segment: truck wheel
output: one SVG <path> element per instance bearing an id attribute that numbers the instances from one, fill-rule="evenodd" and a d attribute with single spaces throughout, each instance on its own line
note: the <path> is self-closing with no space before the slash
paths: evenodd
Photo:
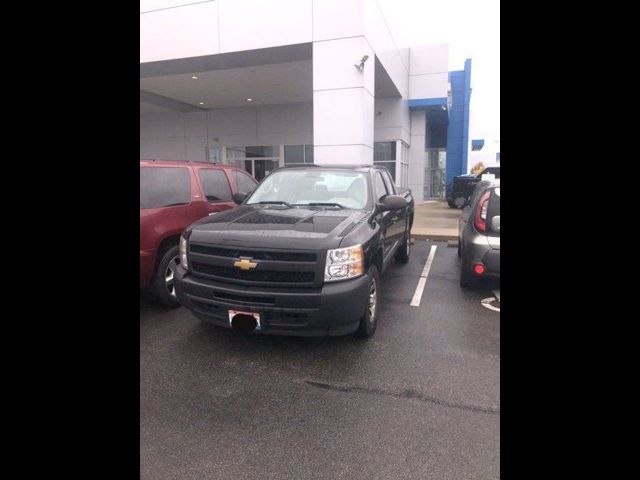
<path id="1" fill-rule="evenodd" d="M 397 262 L 405 264 L 409 261 L 411 245 L 410 234 L 406 234 L 404 242 L 401 245 L 396 252 L 394 257 Z"/>
<path id="2" fill-rule="evenodd" d="M 375 265 L 372 265 L 369 270 L 369 280 L 368 301 L 364 314 L 360 321 L 359 327 L 356 333 L 359 337 L 366 338 L 370 338 L 374 335 L 377 325 L 377 319 L 379 299 L 378 291 L 380 283 L 378 271 Z"/>
<path id="3" fill-rule="evenodd" d="M 460 196 L 455 198 L 453 203 L 454 203 L 455 208 L 462 209 L 464 205 L 466 199 L 462 196 Z"/>
<path id="4" fill-rule="evenodd" d="M 176 298 L 174 280 L 176 267 L 179 263 L 179 255 L 178 246 L 174 246 L 166 251 L 160 261 L 154 278 L 152 290 L 156 299 L 166 307 L 171 308 L 175 308 L 181 305 Z"/>

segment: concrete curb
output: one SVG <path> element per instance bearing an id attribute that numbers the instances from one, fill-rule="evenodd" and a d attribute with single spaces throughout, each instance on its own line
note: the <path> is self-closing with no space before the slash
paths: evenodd
<path id="1" fill-rule="evenodd" d="M 458 236 L 456 235 L 436 234 L 420 233 L 412 233 L 410 238 L 417 240 L 428 240 L 437 241 L 454 242 L 457 246 Z"/>

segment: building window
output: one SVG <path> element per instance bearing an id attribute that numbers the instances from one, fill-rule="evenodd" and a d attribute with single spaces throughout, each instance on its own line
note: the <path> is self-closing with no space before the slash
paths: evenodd
<path id="1" fill-rule="evenodd" d="M 249 158 L 270 158 L 279 157 L 279 145 L 273 145 L 271 146 L 237 146 L 227 147 L 227 160 L 235 160 Z"/>
<path id="2" fill-rule="evenodd" d="M 313 150 L 313 145 L 284 145 L 284 165 L 303 163 L 314 163 Z"/>
<path id="3" fill-rule="evenodd" d="M 374 142 L 374 162 L 383 161 L 394 161 L 396 158 L 396 142 Z"/>
<path id="4" fill-rule="evenodd" d="M 395 180 L 396 185 L 404 188 L 408 188 L 408 167 L 409 169 L 408 160 L 408 145 L 403 141 L 399 141 L 400 150 L 400 154 L 397 160 L 399 165 L 400 173 L 400 177 L 399 181 Z"/>
<path id="5" fill-rule="evenodd" d="M 396 144 L 395 140 L 390 142 L 374 142 L 374 164 L 386 167 L 390 172 L 395 183 L 397 184 L 396 175 Z"/>

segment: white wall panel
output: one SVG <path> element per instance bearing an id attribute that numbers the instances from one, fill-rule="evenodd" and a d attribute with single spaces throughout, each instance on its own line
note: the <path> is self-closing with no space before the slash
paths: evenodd
<path id="1" fill-rule="evenodd" d="M 374 54 L 365 38 L 361 37 L 319 42 L 313 43 L 313 57 L 314 65 L 318 68 L 313 68 L 313 87 L 314 91 L 326 89 L 346 88 L 362 86 L 374 95 L 375 67 Z M 353 65 L 359 64 L 365 54 L 369 57 L 365 64 L 362 72 Z"/>
<path id="2" fill-rule="evenodd" d="M 152 159 L 156 158 L 161 159 L 175 159 L 177 160 L 184 159 L 185 155 L 185 137 L 166 137 L 164 138 L 154 138 L 140 139 L 140 158 Z"/>
<path id="3" fill-rule="evenodd" d="M 410 69 L 409 74 L 413 75 L 448 72 L 449 56 L 449 48 L 447 44 L 432 45 L 415 47 L 411 47 L 410 52 Z"/>
<path id="4" fill-rule="evenodd" d="M 194 112 L 192 113 L 187 113 L 185 116 L 185 133 L 187 137 L 207 137 L 206 118 L 207 112 Z"/>
<path id="5" fill-rule="evenodd" d="M 218 2 L 206 2 L 140 14 L 140 63 L 205 55 L 220 54 L 218 38 Z"/>
<path id="6" fill-rule="evenodd" d="M 162 9 L 172 8 L 186 5 L 196 3 L 196 1 L 192 0 L 140 0 L 140 12 L 142 13 Z M 210 0 L 212 2 L 216 0 Z"/>
<path id="7" fill-rule="evenodd" d="M 438 98 L 447 97 L 448 91 L 448 73 L 443 73 L 429 74 L 410 76 L 409 79 L 410 84 L 409 91 L 409 98 L 413 99 L 434 98 Z"/>
<path id="8" fill-rule="evenodd" d="M 140 117 L 140 138 L 183 137 L 185 133 L 185 119 L 183 114 L 157 114 Z"/>
<path id="9" fill-rule="evenodd" d="M 365 0 L 365 35 L 386 71 L 400 93 L 402 97 L 406 97 L 408 93 L 408 73 L 407 52 L 398 48 L 376 3 L 375 0 Z"/>
<path id="10" fill-rule="evenodd" d="M 206 137 L 188 137 L 185 139 L 186 151 L 186 160 L 193 161 L 206 161 Z"/>
<path id="11" fill-rule="evenodd" d="M 312 0 L 218 0 L 220 24 L 220 44 L 221 52 L 228 52 L 271 47 L 276 46 L 312 42 Z"/>
<path id="12" fill-rule="evenodd" d="M 214 110 L 208 112 L 178 113 L 140 116 L 140 154 L 142 158 L 185 159 L 197 161 L 206 161 L 205 147 L 217 145 L 236 146 L 293 144 L 313 144 L 312 118 L 313 114 L 311 103 L 268 106 L 233 108 Z"/>
<path id="13" fill-rule="evenodd" d="M 257 108 L 257 130 L 260 134 L 271 133 L 304 132 L 311 132 L 313 127 L 313 111 L 312 102 L 305 103 L 267 106 Z"/>
<path id="14" fill-rule="evenodd" d="M 363 145 L 329 146 L 316 146 L 314 148 L 314 162 L 317 164 L 373 164 L 373 148 Z"/>
<path id="15" fill-rule="evenodd" d="M 314 145 L 334 145 L 365 144 L 373 147 L 373 97 L 365 90 L 360 88 L 353 89 L 329 90 L 314 92 Z"/>
<path id="16" fill-rule="evenodd" d="M 364 0 L 315 0 L 313 3 L 313 41 L 359 36 L 364 35 Z"/>
<path id="17" fill-rule="evenodd" d="M 208 131 L 211 138 L 229 134 L 257 134 L 257 115 L 255 107 L 247 107 L 245 108 L 229 108 L 212 110 L 208 112 Z"/>

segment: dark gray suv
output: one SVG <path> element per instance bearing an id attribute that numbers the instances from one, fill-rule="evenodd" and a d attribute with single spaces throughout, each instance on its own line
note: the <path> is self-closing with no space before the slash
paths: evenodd
<path id="1" fill-rule="evenodd" d="M 477 281 L 483 278 L 500 278 L 500 179 L 490 181 L 482 181 L 477 184 L 469 200 L 464 207 L 459 222 L 458 254 L 461 260 L 460 269 L 460 285 L 465 288 L 473 286 Z"/>

